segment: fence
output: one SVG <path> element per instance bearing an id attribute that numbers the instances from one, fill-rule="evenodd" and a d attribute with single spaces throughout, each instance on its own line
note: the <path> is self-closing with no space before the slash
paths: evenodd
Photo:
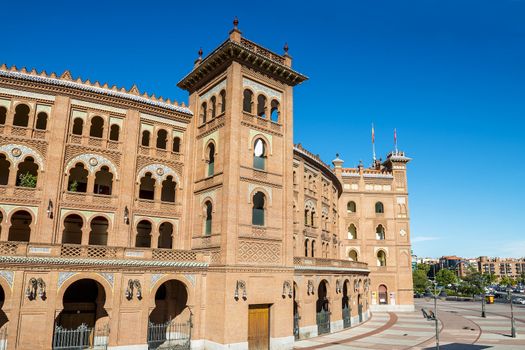
<path id="1" fill-rule="evenodd" d="M 97 329 L 94 327 L 88 327 L 85 323 L 74 329 L 66 329 L 59 325 L 56 325 L 53 338 L 53 349 L 56 350 L 64 349 L 75 350 L 91 349 L 100 350 L 106 350 L 108 345 L 109 333 L 109 326 L 105 326 L 101 328 Z"/>
<path id="2" fill-rule="evenodd" d="M 147 335 L 148 349 L 177 350 L 189 350 L 190 348 L 192 322 L 191 324 L 191 316 L 189 321 L 180 323 L 175 323 L 170 320 L 164 323 L 157 324 L 150 321 L 148 324 L 148 333 Z"/>

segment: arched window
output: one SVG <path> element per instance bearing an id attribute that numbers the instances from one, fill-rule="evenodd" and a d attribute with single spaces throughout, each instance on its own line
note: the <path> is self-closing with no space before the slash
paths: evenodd
<path id="1" fill-rule="evenodd" d="M 170 222 L 165 222 L 160 225 L 159 229 L 159 233 L 158 248 L 171 249 L 172 247 L 172 243 L 173 226 Z"/>
<path id="2" fill-rule="evenodd" d="M 211 235 L 212 233 L 212 213 L 213 209 L 212 204 L 210 201 L 206 201 L 204 207 L 205 213 L 204 232 L 205 235 Z"/>
<path id="3" fill-rule="evenodd" d="M 100 170 L 96 172 L 95 176 L 94 191 L 92 191 L 96 194 L 111 195 L 112 191 L 112 187 L 113 175 L 109 170 L 108 166 L 102 166 Z"/>
<path id="4" fill-rule="evenodd" d="M 379 240 L 385 240 L 385 230 L 384 228 L 381 224 L 377 226 L 376 231 L 376 239 Z"/>
<path id="5" fill-rule="evenodd" d="M 352 249 L 352 250 L 349 251 L 348 256 L 349 260 L 352 261 L 358 261 L 358 255 L 357 251 Z"/>
<path id="6" fill-rule="evenodd" d="M 179 137 L 174 137 L 173 140 L 173 148 L 172 146 L 173 152 L 180 153 L 180 143 L 181 141 Z"/>
<path id="7" fill-rule="evenodd" d="M 384 213 L 384 206 L 382 202 L 376 202 L 375 207 L 375 213 L 382 214 L 380 213 Z"/>
<path id="8" fill-rule="evenodd" d="M 168 202 L 175 202 L 176 187 L 176 183 L 173 181 L 173 177 L 171 176 L 167 176 L 166 180 L 162 181 L 161 201 Z"/>
<path id="9" fill-rule="evenodd" d="M 110 128 L 110 140 L 113 141 L 119 141 L 119 135 L 120 129 L 119 125 L 115 124 L 112 124 Z"/>
<path id="10" fill-rule="evenodd" d="M 89 238 L 89 245 L 107 245 L 108 239 L 108 231 L 109 223 L 107 219 L 101 216 L 99 216 L 92 219 L 90 224 L 91 230 Z"/>
<path id="11" fill-rule="evenodd" d="M 226 109 L 226 94 L 225 90 L 222 90 L 220 93 L 221 109 L 220 113 L 224 113 Z"/>
<path id="12" fill-rule="evenodd" d="M 47 128 L 47 122 L 48 116 L 45 112 L 41 112 L 37 114 L 36 129 L 42 130 L 46 130 Z"/>
<path id="13" fill-rule="evenodd" d="M 16 186 L 24 187 L 35 188 L 37 184 L 38 172 L 38 165 L 34 161 L 33 157 L 28 157 L 18 165 L 18 168 L 16 180 Z"/>
<path id="14" fill-rule="evenodd" d="M 266 144 L 263 139 L 259 138 L 254 142 L 253 168 L 261 170 L 265 170 L 266 164 L 267 153 Z"/>
<path id="15" fill-rule="evenodd" d="M 201 106 L 201 120 L 202 124 L 206 123 L 207 117 L 207 103 L 205 102 L 203 102 Z"/>
<path id="16" fill-rule="evenodd" d="M 347 204 L 347 212 L 350 213 L 356 213 L 356 203 L 353 201 L 349 201 Z"/>
<path id="17" fill-rule="evenodd" d="M 157 136 L 156 147 L 160 149 L 164 149 L 164 151 L 167 147 L 167 131 L 163 129 L 161 129 L 157 132 Z"/>
<path id="18" fill-rule="evenodd" d="M 91 119 L 90 133 L 90 137 L 94 137 L 101 138 L 103 137 L 104 119 L 98 116 L 96 116 Z"/>
<path id="19" fill-rule="evenodd" d="M 23 104 L 19 104 L 15 109 L 15 113 L 13 121 L 13 125 L 16 126 L 24 127 L 28 127 L 29 119 L 29 115 L 30 109 L 27 105 Z"/>
<path id="20" fill-rule="evenodd" d="M 271 103 L 271 117 L 270 115 L 271 121 L 278 123 L 276 122 L 279 122 L 279 113 L 280 115 L 279 106 L 279 102 L 276 100 L 272 100 Z"/>
<path id="21" fill-rule="evenodd" d="M 153 200 L 154 198 L 155 186 L 155 180 L 150 172 L 148 172 L 141 178 L 140 183 L 139 194 L 139 198 L 144 199 Z"/>
<path id="22" fill-rule="evenodd" d="M 75 192 L 87 192 L 88 173 L 88 169 L 87 171 L 82 163 L 77 163 L 74 168 L 69 171 L 68 186 L 68 191 Z"/>
<path id="23" fill-rule="evenodd" d="M 243 94 L 243 111 L 248 113 L 252 113 L 252 106 L 253 94 L 250 90 L 246 89 Z"/>
<path id="24" fill-rule="evenodd" d="M 310 223 L 311 227 L 316 227 L 315 224 L 315 210 L 312 209 L 310 213 L 311 218 L 310 219 Z"/>
<path id="25" fill-rule="evenodd" d="M 354 224 L 350 224 L 350 226 L 348 228 L 348 239 L 354 240 L 352 239 L 357 239 L 357 230 L 355 225 Z"/>
<path id="26" fill-rule="evenodd" d="M 152 226 L 150 222 L 146 220 L 141 220 L 137 225 L 137 230 L 135 247 L 143 247 L 147 248 L 151 247 L 151 238 Z"/>
<path id="27" fill-rule="evenodd" d="M 7 158 L 4 154 L 0 154 L 0 185 L 8 185 L 9 178 L 10 168 L 11 163 L 7 160 Z"/>
<path id="28" fill-rule="evenodd" d="M 82 235 L 83 219 L 79 215 L 75 214 L 69 214 L 64 220 L 64 227 L 62 237 L 62 244 L 81 244 L 82 240 Z"/>
<path id="29" fill-rule="evenodd" d="M 388 296 L 387 287 L 383 284 L 379 286 L 378 290 L 378 294 L 379 304 L 388 304 Z"/>
<path id="30" fill-rule="evenodd" d="M 211 176 L 214 175 L 214 167 L 215 149 L 215 145 L 212 143 L 211 142 L 208 146 L 207 151 L 207 176 Z"/>
<path id="31" fill-rule="evenodd" d="M 265 224 L 265 197 L 264 193 L 260 192 L 257 192 L 253 197 L 252 220 L 252 225 L 264 226 Z"/>
<path id="32" fill-rule="evenodd" d="M 7 109 L 5 107 L 1 106 L 0 107 L 0 125 L 4 125 L 6 123 L 7 113 Z"/>
<path id="33" fill-rule="evenodd" d="M 308 253 L 309 241 L 307 238 L 304 243 L 305 253 L 305 257 L 308 257 Z"/>
<path id="34" fill-rule="evenodd" d="M 150 145 L 150 131 L 146 130 L 145 130 L 142 132 L 141 145 L 145 147 L 149 147 Z"/>
<path id="35" fill-rule="evenodd" d="M 309 219 L 310 215 L 309 213 L 309 209 L 305 209 L 304 216 L 304 224 L 305 226 L 309 226 Z"/>
<path id="36" fill-rule="evenodd" d="M 316 250 L 314 249 L 316 249 L 315 244 L 315 240 L 312 240 L 311 245 L 311 257 L 315 257 Z"/>
<path id="37" fill-rule="evenodd" d="M 377 253 L 377 266 L 386 266 L 386 254 L 383 250 L 379 250 Z"/>
<path id="38" fill-rule="evenodd" d="M 266 97 L 262 94 L 257 97 L 257 116 L 261 117 L 262 118 L 266 118 Z"/>
<path id="39" fill-rule="evenodd" d="M 75 118 L 73 123 L 72 134 L 77 135 L 82 135 L 83 133 L 83 123 L 84 123 L 83 119 L 79 118 Z"/>
<path id="40" fill-rule="evenodd" d="M 23 210 L 19 210 L 12 215 L 11 220 L 11 225 L 9 229 L 8 238 L 9 241 L 20 241 L 29 242 L 30 238 L 32 217 L 29 212 Z"/>
<path id="41" fill-rule="evenodd" d="M 213 96 L 210 98 L 211 108 L 211 118 L 215 118 L 216 117 L 216 113 L 217 103 L 216 98 L 217 97 Z"/>

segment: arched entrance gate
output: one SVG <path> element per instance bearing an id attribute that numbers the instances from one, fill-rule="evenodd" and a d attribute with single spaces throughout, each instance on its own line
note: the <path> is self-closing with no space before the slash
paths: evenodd
<path id="1" fill-rule="evenodd" d="M 92 279 L 81 279 L 71 284 L 66 290 L 63 297 L 63 309 L 56 318 L 56 323 L 53 338 L 53 344 L 52 346 L 54 350 L 67 349 L 107 349 L 109 336 L 108 315 L 104 307 L 106 296 L 104 288 L 101 284 Z"/>
<path id="2" fill-rule="evenodd" d="M 329 302 L 327 294 L 328 290 L 327 286 L 327 282 L 323 280 L 319 285 L 318 290 L 318 299 L 316 303 L 316 318 L 318 329 L 318 334 L 330 333 L 330 319 Z"/>
<path id="3" fill-rule="evenodd" d="M 190 348 L 192 321 L 191 318 L 191 313 L 187 305 L 188 297 L 188 293 L 185 285 L 181 282 L 177 280 L 169 280 L 160 285 L 155 294 L 155 307 L 151 312 L 149 317 L 147 337 L 148 349 L 176 350 L 189 350 Z"/>

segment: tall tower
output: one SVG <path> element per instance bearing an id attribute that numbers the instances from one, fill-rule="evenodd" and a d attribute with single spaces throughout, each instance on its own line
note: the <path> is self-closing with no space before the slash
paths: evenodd
<path id="1" fill-rule="evenodd" d="M 202 315 L 198 329 L 205 330 L 205 341 L 223 345 L 245 346 L 249 343 L 268 341 L 274 345 L 293 346 L 292 299 L 282 297 L 283 285 L 293 283 L 293 193 L 292 176 L 293 150 L 293 87 L 308 78 L 291 69 L 291 59 L 285 46 L 284 56 L 274 53 L 242 37 L 236 19 L 228 39 L 203 59 L 201 51 L 193 70 L 177 84 L 190 93 L 189 103 L 194 115 L 190 139 L 194 141 L 191 154 L 192 169 L 185 185 L 190 189 L 185 200 L 186 212 L 185 222 L 186 244 L 195 249 L 211 250 L 212 256 L 206 282 L 205 300 L 201 301 Z M 267 336 L 257 336 L 250 332 L 251 327 L 264 333 L 267 326 Z"/>

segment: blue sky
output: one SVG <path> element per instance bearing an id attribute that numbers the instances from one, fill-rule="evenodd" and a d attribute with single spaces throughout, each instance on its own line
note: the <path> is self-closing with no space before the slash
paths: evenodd
<path id="1" fill-rule="evenodd" d="M 397 127 L 399 147 L 414 159 L 409 165 L 411 228 L 414 253 L 420 256 L 462 255 L 525 256 L 522 200 L 525 196 L 525 165 L 521 158 L 525 150 L 525 3 L 520 0 L 469 1 L 423 0 L 403 1 L 361 0 L 357 1 L 292 2 L 278 1 L 252 2 L 242 1 L 220 2 L 129 1 L 81 2 L 11 2 L 10 16 L 2 16 L 0 27 L 4 40 L 0 48 L 0 62 L 58 72 L 70 69 L 73 75 L 127 87 L 136 83 L 140 89 L 180 101 L 187 101 L 187 94 L 176 87 L 176 82 L 190 70 L 200 47 L 207 53 L 226 38 L 234 16 L 238 16 L 244 36 L 280 53 L 284 43 L 288 41 L 295 68 L 311 79 L 295 89 L 295 139 L 328 162 L 339 152 L 346 166 L 354 166 L 362 159 L 366 165 L 371 161 L 370 124 L 375 123 L 377 154 L 384 155 L 392 149 L 392 130 Z"/>

